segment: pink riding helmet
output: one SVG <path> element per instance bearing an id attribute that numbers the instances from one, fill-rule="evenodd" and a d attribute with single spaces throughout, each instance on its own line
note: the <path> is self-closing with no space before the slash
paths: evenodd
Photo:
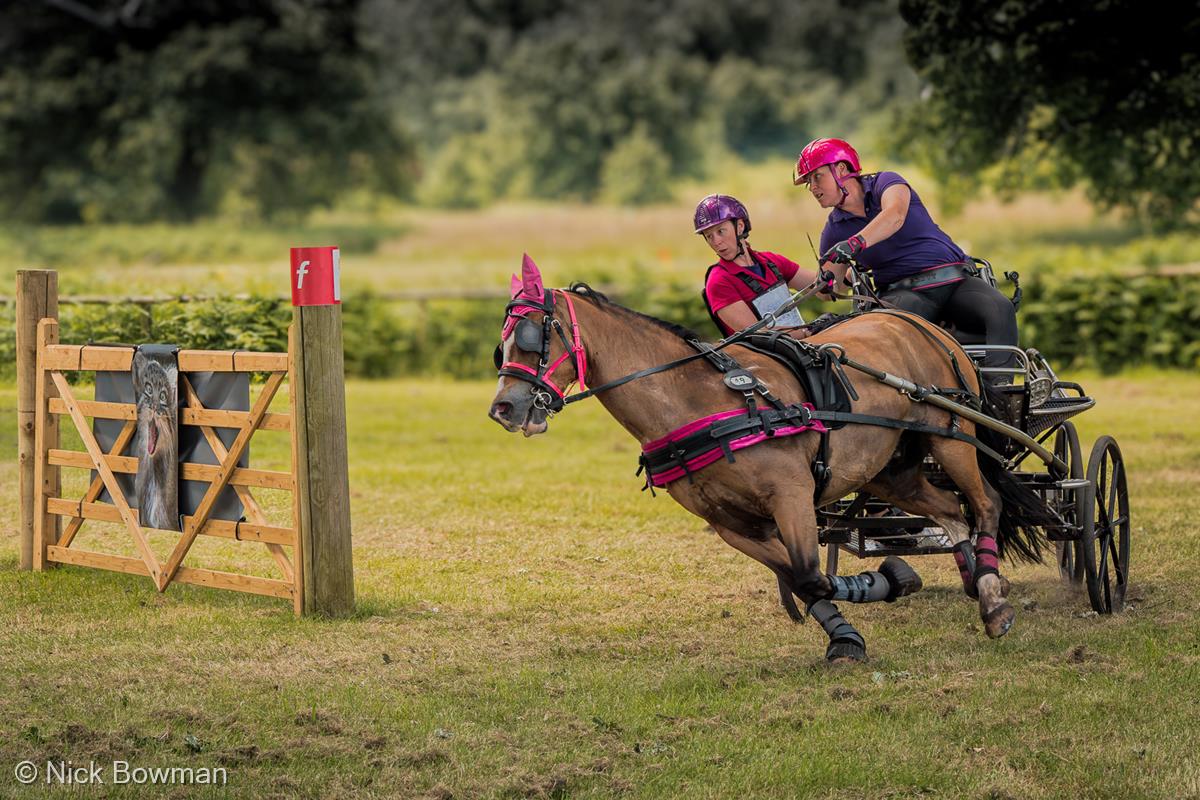
<path id="1" fill-rule="evenodd" d="M 823 166 L 835 164 L 841 160 L 849 163 L 851 171 L 846 177 L 857 176 L 861 170 L 860 159 L 854 148 L 845 140 L 834 138 L 818 138 L 807 144 L 799 154 L 794 172 L 794 185 L 800 185 L 810 173 Z"/>
<path id="2" fill-rule="evenodd" d="M 746 236 L 751 230 L 751 221 L 746 207 L 739 201 L 731 196 L 716 194 L 712 194 L 702 199 L 695 209 L 694 222 L 695 233 L 699 234 L 708 229 L 728 220 L 742 219 L 744 223 L 742 237 Z"/>

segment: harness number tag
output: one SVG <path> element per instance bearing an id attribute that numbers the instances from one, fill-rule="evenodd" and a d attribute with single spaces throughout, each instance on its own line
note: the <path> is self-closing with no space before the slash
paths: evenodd
<path id="1" fill-rule="evenodd" d="M 747 371 L 743 369 L 733 370 L 725 374 L 724 379 L 726 386 L 737 391 L 743 391 L 751 389 L 757 385 L 757 379 Z"/>

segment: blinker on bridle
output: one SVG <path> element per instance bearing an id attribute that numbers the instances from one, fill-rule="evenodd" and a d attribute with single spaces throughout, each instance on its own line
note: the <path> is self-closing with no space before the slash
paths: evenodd
<path id="1" fill-rule="evenodd" d="M 534 322 L 526 318 L 518 322 L 515 329 L 515 342 L 518 348 L 529 353 L 541 353 L 545 342 L 545 332 Z"/>
<path id="2" fill-rule="evenodd" d="M 503 362 L 503 343 L 494 351 L 494 361 L 500 376 L 508 376 L 530 383 L 534 407 L 554 415 L 564 407 L 566 395 L 549 377 L 569 357 L 574 357 L 577 379 L 581 389 L 586 389 L 586 358 L 581 341 L 573 303 L 569 293 L 562 292 L 569 313 L 572 337 L 568 338 L 562 325 L 554 316 L 555 300 L 558 290 L 544 289 L 541 302 L 526 296 L 517 296 L 506 307 L 506 320 L 513 316 L 519 317 L 513 334 L 516 346 L 523 351 L 539 355 L 537 370 L 516 362 Z M 551 364 L 549 354 L 552 331 L 557 333 L 564 346 L 564 352 Z M 544 314 L 540 325 L 524 315 L 524 310 L 540 309 Z"/>
<path id="3" fill-rule="evenodd" d="M 521 317 L 515 327 L 515 343 L 519 349 L 525 352 L 545 355 L 546 334 L 544 328 L 528 318 Z M 504 365 L 502 348 L 502 344 L 495 347 L 494 358 L 495 365 L 498 370 Z"/>

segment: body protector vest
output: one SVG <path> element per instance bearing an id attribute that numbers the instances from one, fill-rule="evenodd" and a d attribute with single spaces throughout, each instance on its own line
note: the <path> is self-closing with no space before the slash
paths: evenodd
<path id="1" fill-rule="evenodd" d="M 757 320 L 761 319 L 779 307 L 791 297 L 791 292 L 779 269 L 771 261 L 766 261 L 765 266 L 778 280 L 768 287 L 760 280 L 744 272 L 733 273 L 732 276 L 742 281 L 755 296 L 749 304 Z M 772 327 L 785 328 L 803 326 L 805 322 L 797 309 L 793 307 L 778 317 Z M 707 292 L 702 290 L 701 294 L 711 318 L 719 331 L 724 331 L 725 327 L 718 318 L 707 296 Z M 706 273 L 705 280 L 706 287 L 712 271 L 720 267 L 713 264 Z"/>

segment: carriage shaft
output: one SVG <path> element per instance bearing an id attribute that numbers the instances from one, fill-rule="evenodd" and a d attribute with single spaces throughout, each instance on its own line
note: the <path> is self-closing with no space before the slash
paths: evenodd
<path id="1" fill-rule="evenodd" d="M 870 375 L 886 385 L 895 388 L 914 402 L 926 402 L 943 409 L 957 414 L 976 423 L 1015 440 L 1036 455 L 1048 466 L 1053 466 L 1065 472 L 1067 468 L 1063 461 L 1023 431 L 993 418 L 988 415 L 925 389 L 908 380 L 854 361 L 850 359 L 842 359 L 846 365 Z"/>

